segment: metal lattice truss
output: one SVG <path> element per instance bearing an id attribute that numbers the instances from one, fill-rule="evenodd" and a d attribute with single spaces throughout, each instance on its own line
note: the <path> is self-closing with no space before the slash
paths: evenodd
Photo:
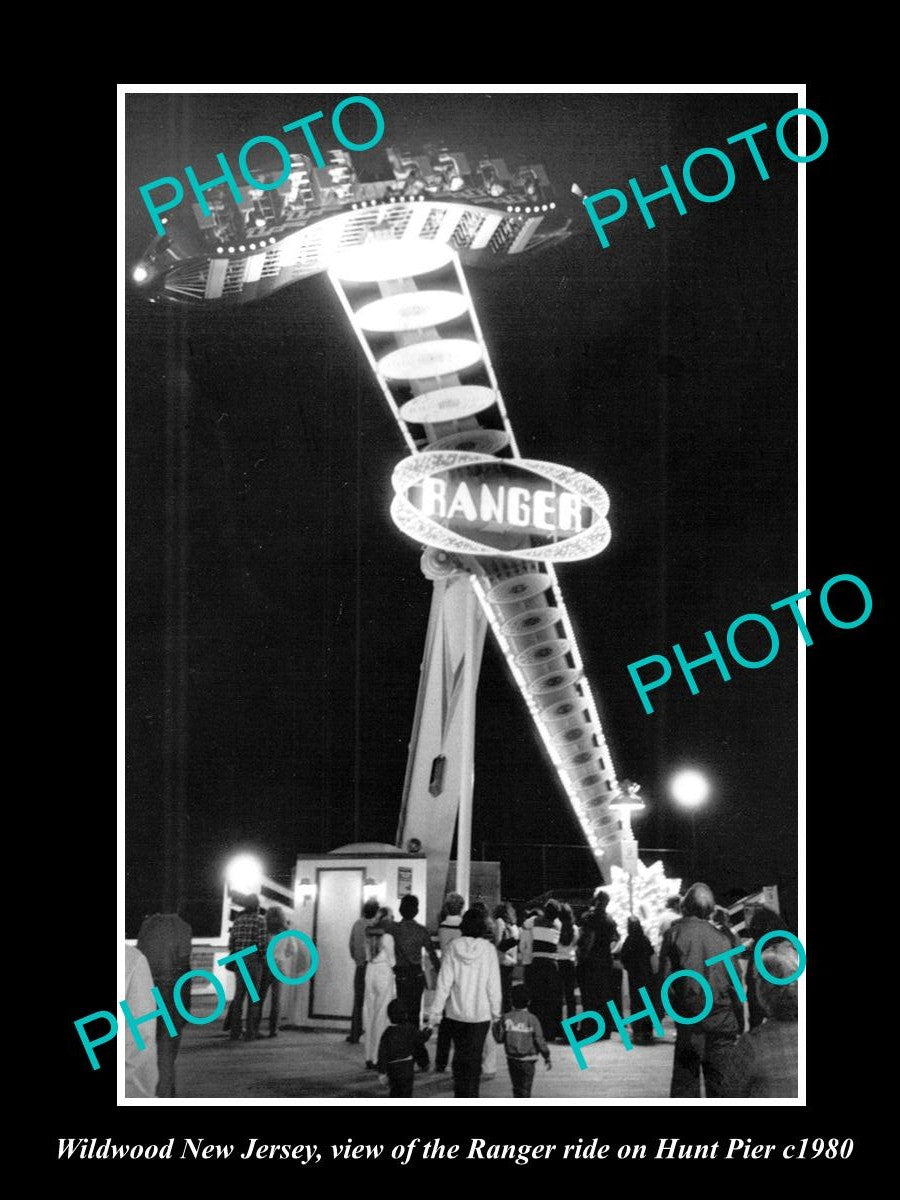
<path id="1" fill-rule="evenodd" d="M 458 256 L 452 247 L 429 242 L 422 253 L 408 247 L 400 253 L 389 242 L 377 241 L 337 257 L 328 274 L 385 400 L 412 455 L 445 450 L 470 452 L 477 461 L 487 454 L 523 461 Z M 422 570 L 442 589 L 451 579 L 470 585 L 529 710 L 546 751 L 604 876 L 620 858 L 621 825 L 610 805 L 620 796 L 620 786 L 559 581 L 552 564 L 541 560 L 538 548 L 528 561 L 493 553 L 463 537 L 453 550 L 425 550 Z M 440 797 L 433 768 L 416 786 L 409 768 L 400 835 L 420 834 L 409 814 Z M 593 534 L 605 544 L 609 536 L 606 493 L 595 485 L 591 503 L 598 518 Z M 560 484 L 577 474 L 548 463 L 560 476 Z M 442 755 L 441 733 L 428 754 Z M 427 789 L 431 795 L 417 800 L 410 788 Z M 415 474 L 415 459 L 400 467 Z M 419 714 L 410 753 L 413 761 Z M 408 532 L 416 535 L 412 510 Z M 444 673 L 452 684 L 453 662 Z M 430 631 L 429 642 L 440 640 L 438 634 Z"/>

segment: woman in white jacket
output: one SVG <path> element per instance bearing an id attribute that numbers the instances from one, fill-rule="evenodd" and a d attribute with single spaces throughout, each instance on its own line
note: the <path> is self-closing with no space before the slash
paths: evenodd
<path id="1" fill-rule="evenodd" d="M 443 957 L 430 1013 L 430 1021 L 436 1023 L 443 1020 L 449 1024 L 454 1051 L 453 1060 L 454 1096 L 458 1098 L 478 1098 L 484 1042 L 492 1023 L 501 1017 L 502 990 L 496 949 L 489 938 L 484 911 L 470 909 L 464 914 L 460 928 L 461 935 L 449 944 Z"/>
<path id="2" fill-rule="evenodd" d="M 381 910 L 375 923 L 366 929 L 367 964 L 366 968 L 363 1010 L 363 1020 L 365 1031 L 366 1069 L 375 1069 L 381 1036 L 390 1024 L 387 1014 L 388 1005 L 396 996 L 394 969 L 395 964 L 394 937 L 383 930 L 382 922 L 386 920 L 386 910 Z"/>

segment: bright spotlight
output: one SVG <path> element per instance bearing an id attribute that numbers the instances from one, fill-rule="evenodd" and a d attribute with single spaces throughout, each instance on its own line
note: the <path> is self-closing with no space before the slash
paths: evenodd
<path id="1" fill-rule="evenodd" d="M 684 770 L 679 772 L 672 778 L 670 786 L 671 792 L 676 802 L 686 807 L 692 808 L 701 805 L 708 797 L 710 790 L 710 786 L 706 777 L 696 770 Z"/>
<path id="2" fill-rule="evenodd" d="M 229 862 L 226 872 L 226 878 L 229 888 L 240 895 L 250 895 L 259 893 L 262 883 L 262 866 L 258 859 L 251 855 L 238 855 Z"/>
<path id="3" fill-rule="evenodd" d="M 146 281 L 149 275 L 149 273 L 144 266 L 138 265 L 133 272 L 133 278 L 136 283 L 140 284 Z"/>

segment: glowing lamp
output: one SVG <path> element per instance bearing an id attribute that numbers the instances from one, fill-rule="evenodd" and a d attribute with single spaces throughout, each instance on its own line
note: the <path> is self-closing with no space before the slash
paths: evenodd
<path id="1" fill-rule="evenodd" d="M 709 783 L 705 776 L 695 770 L 683 770 L 674 776 L 671 782 L 671 792 L 676 802 L 687 808 L 693 808 L 702 804 L 708 797 L 710 789 Z"/>
<path id="2" fill-rule="evenodd" d="M 262 867 L 258 859 L 251 855 L 239 855 L 229 862 L 226 872 L 226 879 L 230 890 L 240 895 L 249 895 L 258 894 L 262 884 Z"/>

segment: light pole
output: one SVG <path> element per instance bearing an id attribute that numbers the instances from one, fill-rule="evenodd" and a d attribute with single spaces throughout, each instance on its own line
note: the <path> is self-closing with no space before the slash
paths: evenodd
<path id="1" fill-rule="evenodd" d="M 694 769 L 685 769 L 675 773 L 670 782 L 670 791 L 676 803 L 689 810 L 691 822 L 691 871 L 692 881 L 696 882 L 698 866 L 698 856 L 696 826 L 696 811 L 708 798 L 710 791 L 709 781 L 702 773 Z"/>

